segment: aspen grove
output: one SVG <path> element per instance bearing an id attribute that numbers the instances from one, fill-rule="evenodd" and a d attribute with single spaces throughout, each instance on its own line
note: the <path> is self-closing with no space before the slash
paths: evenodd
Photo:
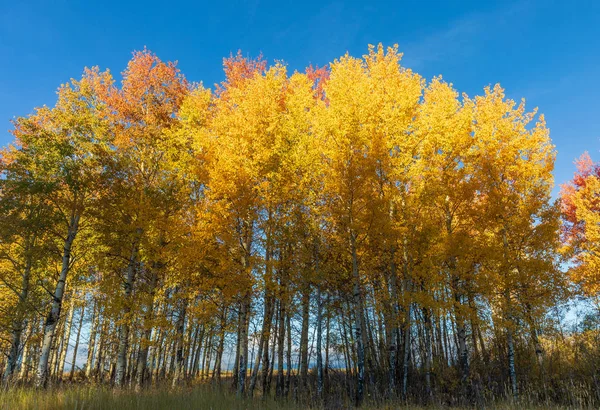
<path id="1" fill-rule="evenodd" d="M 440 77 L 427 80 L 401 65 L 398 47 L 370 46 L 364 57 L 343 56 L 328 65 L 291 73 L 287 66 L 237 54 L 223 60 L 225 79 L 213 89 L 188 81 L 173 62 L 164 62 L 148 50 L 133 53 L 119 84 L 109 72 L 93 68 L 59 88 L 57 103 L 13 120 L 14 142 L 0 151 L 0 365 L 3 387 L 30 386 L 49 388 L 78 383 L 95 383 L 139 392 L 164 383 L 175 388 L 202 382 L 230 390 L 240 398 L 269 397 L 331 408 L 397 400 L 410 403 L 478 406 L 498 400 L 600 406 L 600 344 L 596 310 L 576 329 L 563 328 L 564 306 L 575 298 L 595 301 L 600 291 L 600 167 L 584 155 L 572 182 L 563 187 L 558 201 L 552 197 L 555 151 L 543 115 L 507 98 L 499 85 L 485 87 L 478 97 L 461 94 Z"/>

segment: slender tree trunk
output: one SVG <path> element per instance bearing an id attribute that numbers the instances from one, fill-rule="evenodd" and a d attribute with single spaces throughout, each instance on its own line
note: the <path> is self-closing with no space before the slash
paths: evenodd
<path id="1" fill-rule="evenodd" d="M 322 324 L 323 316 L 322 312 L 323 308 L 323 304 L 321 292 L 321 286 L 322 285 L 318 284 L 316 297 L 317 303 L 317 323 L 316 352 L 317 380 L 317 393 L 319 398 L 322 399 L 323 395 L 324 379 L 323 367 L 322 346 Z M 318 262 L 318 256 L 317 259 L 317 266 L 316 270 L 318 276 L 319 273 Z"/>
<path id="2" fill-rule="evenodd" d="M 151 318 L 149 321 L 145 321 L 145 328 L 142 332 L 142 337 L 140 341 L 140 350 L 137 359 L 137 369 L 135 390 L 140 391 L 147 383 L 149 381 L 147 365 L 149 352 L 153 329 L 152 326 L 148 327 L 148 323 L 150 323 Z M 147 311 L 146 316 L 147 320 L 152 314 Z M 149 309 L 152 309 L 152 306 L 149 306 Z"/>
<path id="3" fill-rule="evenodd" d="M 21 343 L 21 337 L 23 329 L 24 322 L 20 321 L 17 324 L 16 320 L 13 324 L 11 343 L 9 354 L 5 367 L 3 379 L 3 383 L 6 387 L 10 381 L 12 376 L 15 371 L 17 366 L 17 362 L 19 354 L 19 350 Z"/>
<path id="4" fill-rule="evenodd" d="M 458 359 L 461 375 L 461 386 L 462 392 L 461 396 L 471 401 L 471 394 L 469 384 L 470 372 L 468 359 L 467 340 L 467 336 L 465 322 L 461 308 L 463 296 L 463 286 L 461 286 L 457 270 L 457 262 L 455 256 L 450 256 L 448 260 L 448 265 L 451 277 L 451 288 L 454 298 L 454 309 L 456 324 L 456 334 L 458 349 Z M 445 211 L 446 217 L 446 232 L 451 238 L 453 234 L 453 217 L 448 204 Z"/>
<path id="5" fill-rule="evenodd" d="M 286 362 L 287 374 L 285 382 L 284 392 L 284 396 L 287 397 L 289 396 L 291 386 L 292 368 L 292 359 L 291 361 L 292 348 L 291 323 L 289 311 L 286 316 L 287 338 Z"/>
<path id="6" fill-rule="evenodd" d="M 36 386 L 46 388 L 48 381 L 49 371 L 48 364 L 54 337 L 55 329 L 60 317 L 65 287 L 71 263 L 71 248 L 78 232 L 80 214 L 74 213 L 71 217 L 67 236 L 64 243 L 61 270 L 52 299 L 51 307 L 46 319 L 44 330 L 43 342 L 38 366 Z"/>
<path id="7" fill-rule="evenodd" d="M 270 304 L 269 315 L 269 322 L 266 328 L 262 360 L 262 376 L 261 374 L 262 381 L 263 397 L 267 396 L 269 384 L 268 379 L 270 366 L 269 343 L 271 336 L 271 328 L 275 309 L 275 305 L 274 298 L 271 298 Z M 274 335 L 277 336 L 277 330 L 275 329 Z M 272 346 L 275 347 L 275 339 Z"/>
<path id="8" fill-rule="evenodd" d="M 139 242 L 142 232 L 141 227 L 136 230 L 136 236 L 133 243 L 128 265 L 126 271 L 125 281 L 123 285 L 124 291 L 124 305 L 122 318 L 123 322 L 121 325 L 119 333 L 119 340 L 117 358 L 115 373 L 115 385 L 118 389 L 124 387 L 125 381 L 125 376 L 130 329 L 130 320 L 129 315 L 131 311 L 131 297 L 135 280 L 139 247 Z"/>
<path id="9" fill-rule="evenodd" d="M 310 289 L 309 285 L 306 285 L 306 289 L 302 293 L 302 322 L 300 342 L 300 386 L 303 391 L 307 390 L 308 386 L 308 336 L 310 312 Z"/>
<path id="10" fill-rule="evenodd" d="M 29 369 L 31 365 L 30 362 L 32 362 L 32 356 L 30 352 L 32 349 L 31 343 L 28 343 L 28 341 L 36 329 L 37 327 L 37 319 L 33 319 L 28 322 L 26 336 L 23 347 L 21 365 L 18 379 L 21 381 L 27 381 L 29 373 Z M 33 351 L 35 354 L 35 346 L 33 346 Z"/>
<path id="11" fill-rule="evenodd" d="M 365 359 L 365 352 L 363 342 L 363 331 L 365 328 L 363 311 L 362 310 L 362 295 L 360 279 L 358 267 L 358 260 L 356 246 L 356 238 L 353 232 L 350 236 L 351 241 L 352 269 L 354 283 L 353 300 L 355 311 L 355 340 L 357 356 L 357 373 L 355 397 L 355 403 L 358 407 L 362 403 L 364 396 Z"/>
<path id="12" fill-rule="evenodd" d="M 248 333 L 251 311 L 251 289 L 247 289 L 242 297 L 240 313 L 239 351 L 238 380 L 237 393 L 238 397 L 243 397 L 246 389 L 246 382 L 248 363 Z M 242 261 L 243 273 L 251 277 L 251 266 L 250 262 L 252 239 L 252 222 L 245 221 L 243 225 L 244 233 L 243 253 Z"/>
<path id="13" fill-rule="evenodd" d="M 407 300 L 406 307 L 403 334 L 404 338 L 403 343 L 403 365 L 402 396 L 403 400 L 407 400 L 408 394 L 408 376 L 410 355 L 412 327 L 411 321 L 412 313 L 412 301 L 410 298 L 410 293 L 413 289 L 412 276 L 412 256 L 409 252 L 408 247 L 408 239 L 406 236 L 404 239 L 403 256 L 404 268 L 404 289 Z"/>
<path id="14" fill-rule="evenodd" d="M 24 319 L 27 308 L 27 300 L 29 292 L 30 280 L 32 264 L 32 258 L 30 254 L 29 238 L 25 242 L 25 251 L 27 256 L 27 260 L 23 272 L 21 283 L 21 290 L 18 295 L 18 303 L 15 310 L 15 319 L 12 324 L 12 328 L 11 343 L 3 377 L 3 384 L 7 385 L 15 372 L 20 349 L 22 333 L 28 322 Z"/>
<path id="15" fill-rule="evenodd" d="M 187 306 L 187 299 L 183 298 L 185 299 L 179 301 L 180 308 L 179 306 L 178 318 L 176 324 L 176 338 L 175 342 L 177 347 L 175 358 L 175 372 L 172 384 L 173 388 L 177 385 L 183 376 L 184 356 L 184 337 L 185 325 Z"/>
<path id="16" fill-rule="evenodd" d="M 279 321 L 280 310 L 279 306 L 276 310 L 276 316 L 274 321 L 273 340 L 274 338 L 271 348 L 270 360 L 267 378 L 266 382 L 263 386 L 263 396 L 266 397 L 270 393 L 271 383 L 272 381 L 275 362 L 276 347 L 278 343 L 275 343 L 278 341 L 279 329 Z"/>
<path id="17" fill-rule="evenodd" d="M 532 308 L 530 303 L 526 302 L 525 305 L 526 316 L 530 329 L 531 336 L 536 357 L 537 362 L 541 373 L 542 373 L 542 378 L 544 378 L 544 369 L 543 365 L 544 355 L 544 351 L 539 339 L 538 333 L 538 329 L 532 314 Z"/>
<path id="18" fill-rule="evenodd" d="M 95 369 L 96 376 L 96 380 L 101 381 L 103 377 L 104 365 L 103 361 L 104 359 L 104 347 L 106 336 L 107 331 L 109 327 L 108 318 L 104 316 L 100 330 L 98 345 L 98 349 L 96 351 L 96 371 Z"/>
<path id="19" fill-rule="evenodd" d="M 100 313 L 100 309 L 98 308 L 96 300 L 94 298 L 94 304 L 92 318 L 90 325 L 90 329 L 88 341 L 88 351 L 86 365 L 85 376 L 88 380 L 92 373 L 93 367 L 96 337 L 97 331 L 99 325 Z"/>
<path id="20" fill-rule="evenodd" d="M 277 368 L 276 391 L 276 397 L 284 397 L 284 357 L 285 329 L 286 329 L 285 322 L 285 318 L 286 314 L 283 300 L 280 297 L 279 304 L 279 314 L 278 312 L 279 326 L 278 324 L 279 331 L 277 343 L 278 347 Z"/>
<path id="21" fill-rule="evenodd" d="M 207 349 L 205 358 L 206 360 L 206 368 L 205 370 L 207 379 L 210 375 L 213 379 L 215 377 L 214 370 L 212 376 L 210 373 L 211 366 L 212 360 L 212 354 L 214 349 L 213 345 L 215 341 L 215 336 L 216 335 L 212 334 L 211 335 Z"/>
<path id="22" fill-rule="evenodd" d="M 153 334 L 153 344 L 152 351 L 148 353 L 152 358 L 151 361 L 151 369 L 149 369 L 149 378 L 151 383 L 158 378 L 160 365 L 160 356 L 162 349 L 162 344 L 164 336 L 164 330 L 160 326 Z M 158 308 L 160 313 L 164 311 L 164 304 L 160 304 Z"/>
<path id="23" fill-rule="evenodd" d="M 258 349 L 257 356 L 252 373 L 248 394 L 251 398 L 258 378 L 260 364 L 263 357 L 263 351 L 268 351 L 268 343 L 270 335 L 270 330 L 272 319 L 272 299 L 269 290 L 265 289 L 263 322 L 262 326 Z M 263 364 L 263 370 L 264 368 L 264 362 Z"/>
<path id="24" fill-rule="evenodd" d="M 136 391 L 140 391 L 146 383 L 148 355 L 149 351 L 153 328 L 152 323 L 154 316 L 155 303 L 154 302 L 156 290 L 158 283 L 158 273 L 154 270 L 159 268 L 158 263 L 150 269 L 149 292 L 149 297 L 147 309 L 144 316 L 143 324 L 142 337 L 140 341 L 140 352 L 138 356 L 138 369 L 136 377 L 136 383 L 135 387 Z"/>
<path id="25" fill-rule="evenodd" d="M 403 375 L 402 384 L 402 398 L 407 401 L 408 393 L 408 376 L 410 355 L 411 343 L 411 335 L 412 331 L 411 327 L 411 323 L 412 303 L 409 302 L 406 311 L 403 336 L 404 334 L 403 347 L 403 358 L 402 377 Z"/>
<path id="26" fill-rule="evenodd" d="M 139 355 L 140 345 L 138 341 L 137 332 L 132 332 L 130 337 L 129 348 L 129 354 L 127 366 L 126 377 L 127 382 L 131 385 L 135 379 L 135 377 L 137 370 L 137 366 Z"/>
<path id="27" fill-rule="evenodd" d="M 61 344 L 62 344 L 64 337 L 55 337 L 51 349 L 49 367 L 49 381 L 56 377 L 58 367 Z M 65 326 L 66 318 L 62 318 L 62 321 L 60 318 L 55 331 L 55 335 L 59 335 L 63 334 Z"/>
<path id="28" fill-rule="evenodd" d="M 190 369 L 192 365 L 195 349 L 197 344 L 197 340 L 199 332 L 199 325 L 195 323 L 192 318 L 188 318 L 187 335 L 185 344 L 184 363 L 183 367 L 182 378 L 188 380 L 190 376 Z"/>
<path id="29" fill-rule="evenodd" d="M 394 395 L 396 391 L 396 374 L 397 352 L 397 345 L 396 343 L 398 331 L 398 317 L 399 313 L 397 289 L 397 276 L 395 258 L 395 250 L 393 247 L 391 251 L 390 275 L 389 288 L 391 303 L 391 316 L 388 323 L 391 326 L 387 329 L 388 363 L 388 386 L 390 395 Z"/>
<path id="30" fill-rule="evenodd" d="M 459 307 L 462 303 L 462 296 L 459 292 L 455 291 L 454 299 L 455 303 L 456 336 L 458 344 L 458 357 L 459 367 L 461 371 L 461 384 L 463 392 L 463 397 L 467 397 L 470 396 L 469 380 L 470 376 L 467 345 L 467 335 L 465 323 L 463 315 Z"/>
<path id="31" fill-rule="evenodd" d="M 373 330 L 373 324 L 376 323 L 374 316 L 371 318 L 369 313 L 374 313 L 374 309 L 366 309 L 362 309 L 366 316 L 364 333 L 365 335 L 364 345 L 368 348 L 366 358 L 367 368 L 369 372 L 369 382 L 371 387 L 375 392 L 375 382 L 376 370 L 379 369 L 379 357 L 377 353 L 377 341 L 375 337 L 375 333 Z"/>
<path id="32" fill-rule="evenodd" d="M 205 372 L 206 366 L 206 360 L 208 355 L 208 351 L 210 350 L 212 344 L 213 334 L 209 333 L 205 347 L 202 354 L 202 359 L 200 365 L 200 377 L 202 381 L 204 379 L 207 372 Z"/>
<path id="33" fill-rule="evenodd" d="M 324 387 L 326 392 L 328 387 L 329 362 L 330 340 L 330 316 L 329 312 L 325 315 L 327 316 L 326 323 L 326 340 L 325 355 L 324 372 L 323 370 L 324 376 Z"/>
<path id="34" fill-rule="evenodd" d="M 62 346 L 63 346 L 60 352 L 57 375 L 60 382 L 63 377 L 66 358 L 70 340 L 71 332 L 73 321 L 75 307 L 74 300 L 72 300 L 69 310 L 68 318 L 65 322 L 65 329 Z"/>
<path id="35" fill-rule="evenodd" d="M 273 279 L 273 269 L 271 261 L 272 255 L 272 238 L 271 231 L 267 230 L 266 235 L 265 258 L 265 277 L 264 308 L 263 321 L 257 356 L 252 375 L 248 394 L 251 398 L 257 382 L 259 369 L 262 360 L 262 369 L 263 389 L 264 386 L 266 370 L 268 370 L 268 351 L 273 312 L 274 310 L 274 299 L 272 295 Z M 269 208 L 268 218 L 269 223 L 272 216 L 272 212 Z M 271 227 L 270 223 L 266 225 Z"/>
<path id="36" fill-rule="evenodd" d="M 224 305 L 220 322 L 219 335 L 219 342 L 217 350 L 215 368 L 214 376 L 219 384 L 221 381 L 221 377 L 222 357 L 224 352 L 225 330 L 227 322 L 227 307 Z"/>
<path id="37" fill-rule="evenodd" d="M 199 332 L 197 336 L 196 348 L 193 354 L 193 361 L 191 367 L 190 373 L 192 378 L 196 378 L 198 375 L 201 351 L 204 345 L 206 326 L 204 325 L 198 325 Z M 215 370 L 212 374 L 216 373 L 216 368 Z"/>
<path id="38" fill-rule="evenodd" d="M 343 340 L 344 346 L 343 352 L 344 352 L 346 362 L 346 366 L 345 370 L 349 377 L 353 377 L 354 373 L 355 361 L 354 352 L 351 347 L 350 341 L 351 335 L 351 325 L 347 325 L 344 314 L 344 309 L 340 308 L 341 321 L 338 325 L 340 332 L 341 339 Z M 350 326 L 350 330 L 346 329 Z"/>
<path id="39" fill-rule="evenodd" d="M 168 376 L 173 376 L 175 372 L 176 366 L 176 354 L 178 345 L 177 334 L 177 329 L 175 329 L 175 333 L 170 345 L 171 346 L 171 350 L 169 356 Z M 173 319 L 174 317 L 174 311 L 172 317 Z"/>
<path id="40" fill-rule="evenodd" d="M 507 324 L 506 332 L 507 344 L 507 355 L 509 372 L 509 376 L 513 398 L 516 400 L 518 396 L 516 372 L 515 367 L 515 354 L 513 336 L 513 329 L 512 327 L 514 323 L 513 316 L 510 289 L 507 285 L 504 295 L 505 301 L 505 317 Z M 502 237 L 505 263 L 508 267 L 510 262 L 509 251 L 509 246 L 506 226 L 504 226 L 502 232 Z M 506 272 L 506 278 L 508 281 L 510 277 L 509 272 Z M 519 273 L 516 268 L 510 273 Z"/>
<path id="41" fill-rule="evenodd" d="M 432 316 L 433 314 L 432 320 L 434 320 L 434 328 L 436 353 L 434 354 L 441 359 L 440 361 L 445 367 L 447 363 L 447 358 L 445 354 L 444 347 L 442 332 L 441 315 L 439 309 L 432 309 Z"/>
<path id="42" fill-rule="evenodd" d="M 514 399 L 517 399 L 518 395 L 517 385 L 517 381 L 515 367 L 515 362 L 514 360 L 515 354 L 513 338 L 513 334 L 511 329 L 507 328 L 506 334 L 507 338 L 508 361 L 509 373 L 509 377 L 511 385 L 511 389 L 512 393 Z"/>
<path id="43" fill-rule="evenodd" d="M 76 336 L 71 363 L 71 369 L 69 377 L 69 380 L 73 380 L 76 367 L 77 352 L 78 352 L 80 338 L 83 322 L 85 310 L 85 305 L 82 305 L 80 313 L 79 321 L 78 323 Z"/>
<path id="44" fill-rule="evenodd" d="M 237 393 L 239 397 L 243 396 L 245 392 L 246 379 L 248 364 L 248 335 L 250 308 L 250 293 L 244 295 L 241 306 L 240 317 L 240 347 L 238 373 L 239 371 Z"/>
<path id="45" fill-rule="evenodd" d="M 518 394 L 517 379 L 515 365 L 515 352 L 513 336 L 513 332 L 512 325 L 513 327 L 512 309 L 509 291 L 506 291 L 505 294 L 507 314 L 507 322 L 508 324 L 506 330 L 507 350 L 507 354 L 509 374 L 509 378 L 511 386 L 511 390 L 513 397 L 515 400 L 518 398 Z"/>
<path id="46" fill-rule="evenodd" d="M 426 391 L 427 401 L 431 402 L 433 398 L 432 382 L 431 380 L 433 364 L 433 333 L 431 317 L 430 310 L 424 306 L 422 310 L 424 320 L 425 358 L 424 362 L 425 370 L 425 387 Z"/>
<path id="47" fill-rule="evenodd" d="M 156 373 L 155 378 L 156 381 L 163 380 L 166 374 L 167 362 L 168 356 L 167 358 L 168 344 L 168 332 L 164 331 L 160 339 L 160 343 L 161 349 L 158 349 L 158 357 Z"/>
<path id="48" fill-rule="evenodd" d="M 443 314 L 440 318 L 442 325 L 442 332 L 443 350 L 445 358 L 445 363 L 449 364 L 453 364 L 454 360 L 451 356 L 450 345 L 448 335 L 448 323 L 447 314 L 444 309 Z M 463 372 L 460 376 L 463 377 Z M 461 371 L 462 372 L 462 368 Z"/>
<path id="49" fill-rule="evenodd" d="M 238 305 L 238 309 L 237 320 L 238 324 L 237 329 L 237 335 L 236 352 L 235 356 L 233 372 L 232 377 L 233 375 L 232 386 L 233 390 L 237 391 L 238 387 L 239 377 L 239 364 L 241 345 L 241 314 L 240 315 L 241 309 L 241 305 Z"/>

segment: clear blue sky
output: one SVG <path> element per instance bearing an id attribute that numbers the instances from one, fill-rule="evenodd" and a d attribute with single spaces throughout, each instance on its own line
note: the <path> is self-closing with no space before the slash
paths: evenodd
<path id="1" fill-rule="evenodd" d="M 84 66 L 98 66 L 120 73 L 133 52 L 146 46 L 164 60 L 177 60 L 188 79 L 210 86 L 222 80 L 222 58 L 239 49 L 253 57 L 261 52 L 270 60 L 284 60 L 293 69 L 301 69 L 311 63 L 322 65 L 347 52 L 358 56 L 365 52 L 369 43 L 398 44 L 404 53 L 404 64 L 428 78 L 439 74 L 470 96 L 481 93 L 484 86 L 500 82 L 512 99 L 526 98 L 529 108 L 538 107 L 546 116 L 558 154 L 555 174 L 558 185 L 572 177 L 574 159 L 587 149 L 595 160 L 599 159 L 600 117 L 600 1 L 565 1 L 543 0 L 515 1 L 291 1 L 287 0 L 219 1 L 124 1 L 0 0 L 0 146 L 9 143 L 10 118 L 30 113 L 34 107 L 55 102 L 55 91 L 60 84 L 80 75 Z"/>

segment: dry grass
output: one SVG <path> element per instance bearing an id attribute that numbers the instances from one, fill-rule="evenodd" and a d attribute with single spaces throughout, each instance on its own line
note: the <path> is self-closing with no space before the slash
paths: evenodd
<path id="1" fill-rule="evenodd" d="M 218 390 L 206 385 L 174 390 L 166 388 L 159 388 L 148 390 L 142 393 L 136 393 L 132 391 L 116 392 L 110 389 L 102 387 L 80 385 L 78 386 L 68 386 L 52 390 L 42 391 L 29 388 L 19 388 L 6 391 L 0 391 L 0 410 L 49 410 L 70 409 L 77 410 L 98 409 L 150 410 L 155 409 L 177 410 L 198 409 L 215 410 L 290 409 L 308 409 L 312 406 L 301 405 L 291 401 L 281 402 L 270 398 L 265 400 L 260 398 L 240 400 L 230 390 Z M 486 409 L 508 410 L 517 408 L 522 409 L 567 409 L 567 407 L 532 406 L 512 403 L 501 403 L 486 407 Z M 400 409 L 443 409 L 448 407 L 434 406 L 427 407 L 405 406 L 400 403 L 391 403 L 381 406 L 374 406 L 366 403 L 362 408 L 383 410 Z M 351 408 L 350 404 L 346 403 L 326 406 L 331 409 L 344 408 Z M 321 406 L 311 408 L 326 408 Z"/>
<path id="2" fill-rule="evenodd" d="M 136 393 L 132 391 L 116 392 L 108 388 L 92 386 L 73 386 L 45 391 L 36 390 L 31 388 L 22 388 L 0 392 L 0 410 L 57 410 L 61 409 L 86 410 L 122 409 L 127 410 L 140 409 L 205 409 L 209 410 L 232 409 L 271 409 L 282 408 L 275 401 L 249 400 L 238 400 L 234 394 L 227 391 L 219 391 L 204 387 L 174 390 L 163 388 L 148 390 L 141 393 Z M 291 409 L 295 407 L 285 407 Z"/>

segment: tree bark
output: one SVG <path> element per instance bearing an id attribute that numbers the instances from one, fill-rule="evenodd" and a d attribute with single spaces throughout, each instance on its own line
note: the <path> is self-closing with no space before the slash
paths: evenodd
<path id="1" fill-rule="evenodd" d="M 184 337 L 185 325 L 187 306 L 187 300 L 188 299 L 184 298 L 179 301 L 179 306 L 180 304 L 176 326 L 176 338 L 175 342 L 177 346 L 175 358 L 175 372 L 172 384 L 173 388 L 177 385 L 183 376 L 184 358 Z"/>
<path id="2" fill-rule="evenodd" d="M 280 296 L 279 305 L 279 310 L 278 317 L 279 321 L 278 328 L 278 338 L 277 343 L 278 347 L 277 360 L 277 368 L 276 391 L 276 397 L 284 397 L 284 357 L 285 329 L 286 329 L 285 322 L 285 318 L 286 314 L 285 309 L 284 302 Z"/>
<path id="3" fill-rule="evenodd" d="M 316 297 L 317 303 L 317 326 L 316 333 L 317 331 L 316 341 L 316 355 L 317 377 L 317 393 L 319 398 L 322 399 L 323 395 L 324 379 L 323 367 L 322 346 L 322 327 L 323 313 L 322 315 L 323 305 L 321 291 L 321 286 L 322 285 L 318 284 Z M 317 266 L 316 271 L 319 276 L 318 260 L 317 256 Z"/>
<path id="4" fill-rule="evenodd" d="M 355 340 L 357 357 L 356 361 L 357 367 L 355 399 L 355 405 L 360 406 L 364 397 L 365 358 L 365 354 L 363 342 L 363 330 L 365 329 L 364 316 L 362 309 L 362 294 L 358 264 L 358 260 L 356 246 L 356 238 L 354 233 L 350 234 L 352 262 L 352 271 L 354 284 L 353 295 L 353 300 L 355 312 Z"/>
<path id="5" fill-rule="evenodd" d="M 73 380 L 76 368 L 76 364 L 77 354 L 79 346 L 81 331 L 83 323 L 84 316 L 85 310 L 85 305 L 82 305 L 78 324 L 75 342 L 71 363 L 71 369 L 69 377 L 69 380 Z"/>
<path id="6" fill-rule="evenodd" d="M 512 329 L 507 328 L 507 344 L 508 356 L 509 376 L 511 387 L 512 394 L 514 399 L 517 399 L 518 395 L 517 385 L 517 381 L 515 367 L 515 353 L 514 346 Z"/>
<path id="7" fill-rule="evenodd" d="M 397 287 L 397 276 L 395 258 L 395 249 L 392 247 L 391 254 L 390 271 L 389 290 L 391 302 L 390 304 L 391 310 L 386 334 L 388 350 L 388 384 L 389 394 L 392 396 L 396 394 L 396 376 L 397 354 L 398 347 L 396 343 L 398 331 L 398 317 L 399 313 Z"/>
<path id="8" fill-rule="evenodd" d="M 227 322 L 227 307 L 224 305 L 221 317 L 219 331 L 219 343 L 217 349 L 216 358 L 213 376 L 214 376 L 219 384 L 221 381 L 221 376 L 222 358 L 224 350 L 225 333 L 225 329 Z"/>
<path id="9" fill-rule="evenodd" d="M 263 351 L 268 351 L 268 343 L 270 335 L 270 330 L 272 318 L 272 299 L 269 290 L 265 289 L 263 321 L 257 354 L 251 378 L 248 394 L 251 398 L 256 385 L 261 359 L 263 359 Z M 264 362 L 263 364 L 263 370 L 264 368 Z"/>
<path id="10" fill-rule="evenodd" d="M 200 354 L 203 347 L 205 332 L 205 325 L 198 325 L 197 329 L 196 340 L 196 345 L 195 349 L 193 353 L 193 360 L 191 365 L 190 374 L 191 378 L 197 378 L 198 374 L 200 359 Z M 213 372 L 213 374 L 216 372 L 216 368 Z"/>
<path id="11" fill-rule="evenodd" d="M 21 290 L 18 295 L 18 303 L 15 309 L 15 319 L 12 324 L 12 334 L 10 347 L 3 377 L 3 384 L 7 385 L 15 372 L 20 349 L 22 333 L 26 326 L 25 314 L 27 310 L 26 304 L 29 293 L 31 271 L 32 265 L 32 258 L 30 254 L 29 240 L 26 240 L 25 246 L 26 258 L 26 264 L 24 268 L 21 283 Z"/>
<path id="12" fill-rule="evenodd" d="M 460 308 L 462 304 L 462 294 L 456 289 L 459 287 L 457 278 L 455 280 L 454 293 L 456 332 L 456 336 L 458 343 L 458 360 L 461 373 L 461 387 L 463 391 L 463 397 L 467 397 L 470 395 L 469 382 L 470 374 L 467 345 L 467 333 L 464 318 Z"/>
<path id="13" fill-rule="evenodd" d="M 310 289 L 309 285 L 306 285 L 306 289 L 302 293 L 302 322 L 300 342 L 300 384 L 302 390 L 306 390 L 308 386 L 308 342 L 309 336 L 308 336 L 310 312 Z"/>
<path id="14" fill-rule="evenodd" d="M 278 307 L 275 313 L 274 325 L 273 336 L 274 334 L 273 341 L 271 348 L 270 359 L 267 377 L 266 383 L 264 383 L 263 388 L 263 397 L 266 397 L 270 391 L 273 375 L 275 360 L 276 350 L 279 332 L 279 322 L 280 308 Z"/>
<path id="15" fill-rule="evenodd" d="M 158 283 L 158 275 L 155 270 L 159 266 L 154 266 L 150 269 L 149 292 L 149 297 L 147 309 L 144 316 L 143 323 L 142 337 L 140 341 L 140 352 L 138 356 L 138 366 L 136 378 L 135 390 L 140 391 L 145 385 L 148 377 L 147 374 L 147 364 L 153 328 L 152 324 L 154 316 L 155 303 L 154 302 L 156 290 Z"/>
<path id="16" fill-rule="evenodd" d="M 244 396 L 245 392 L 246 379 L 248 363 L 248 333 L 250 309 L 250 299 L 251 295 L 248 293 L 244 295 L 241 305 L 240 318 L 240 345 L 239 362 L 238 373 L 239 371 L 237 394 L 240 397 Z"/>
<path id="17" fill-rule="evenodd" d="M 69 310 L 68 318 L 65 322 L 65 330 L 63 339 L 62 348 L 60 354 L 58 366 L 58 381 L 62 380 L 63 376 L 65 363 L 70 340 L 72 325 L 73 327 L 73 320 L 75 307 L 73 299 Z"/>
<path id="18" fill-rule="evenodd" d="M 97 305 L 97 302 L 94 298 L 94 304 L 92 318 L 90 325 L 90 329 L 88 341 L 88 351 L 86 365 L 85 376 L 88 380 L 92 373 L 93 368 L 95 345 L 96 337 L 98 326 L 99 326 L 100 310 Z"/>
<path id="19" fill-rule="evenodd" d="M 124 295 L 124 303 L 125 305 L 123 309 L 122 322 L 119 333 L 119 340 L 115 373 L 115 387 L 120 388 L 124 387 L 126 374 L 127 356 L 130 330 L 129 317 L 131 310 L 131 298 L 137 270 L 137 262 L 139 250 L 139 243 L 142 232 L 141 228 L 138 228 L 133 242 L 126 273 L 125 281 L 123 285 Z"/>
<path id="20" fill-rule="evenodd" d="M 270 366 L 269 357 L 270 359 L 269 350 L 269 343 L 271 336 L 271 329 L 275 307 L 274 298 L 271 297 L 269 313 L 269 320 L 264 337 L 264 343 L 262 361 L 262 376 L 261 374 L 262 382 L 263 396 L 267 395 L 269 386 L 268 379 Z M 275 336 L 278 332 L 275 330 Z M 272 345 L 275 346 L 275 341 Z"/>
<path id="21" fill-rule="evenodd" d="M 287 397 L 289 396 L 291 386 L 292 366 L 291 353 L 292 355 L 292 348 L 291 323 L 289 309 L 286 316 L 287 338 L 286 363 L 287 375 L 285 379 L 284 396 Z"/>
<path id="22" fill-rule="evenodd" d="M 76 213 L 71 215 L 67 236 L 65 240 L 63 250 L 61 271 L 53 294 L 51 307 L 45 322 L 42 348 L 38 365 L 36 385 L 43 388 L 47 387 L 49 372 L 48 364 L 53 342 L 56 326 L 59 321 L 67 278 L 70 269 L 71 259 L 71 248 L 78 232 L 80 215 Z"/>
<path id="23" fill-rule="evenodd" d="M 431 314 L 429 309 L 423 306 L 422 311 L 424 320 L 425 358 L 424 364 L 425 368 L 425 378 L 426 400 L 431 402 L 433 398 L 432 382 L 431 380 L 433 364 L 433 330 L 431 318 Z"/>
<path id="24" fill-rule="evenodd" d="M 506 332 L 507 348 L 507 357 L 508 361 L 509 377 L 513 399 L 517 400 L 518 396 L 517 379 L 515 365 L 515 352 L 512 325 L 513 327 L 512 308 L 510 298 L 510 294 L 508 290 L 505 293 L 506 304 L 507 324 Z"/>
<path id="25" fill-rule="evenodd" d="M 36 331 L 38 321 L 37 318 L 30 320 L 27 326 L 27 332 L 25 340 L 23 344 L 22 357 L 21 362 L 21 366 L 18 379 L 21 381 L 27 381 L 29 373 L 29 369 L 31 366 L 30 362 L 33 362 L 31 351 L 32 349 L 34 354 L 37 349 L 33 346 L 28 341 L 32 334 Z"/>
<path id="26" fill-rule="evenodd" d="M 409 303 L 406 309 L 404 327 L 403 335 L 404 337 L 403 343 L 402 376 L 403 376 L 402 383 L 402 398 L 407 401 L 408 393 L 408 376 L 410 355 L 411 343 L 411 335 L 412 331 L 411 327 L 411 323 L 412 303 Z"/>

